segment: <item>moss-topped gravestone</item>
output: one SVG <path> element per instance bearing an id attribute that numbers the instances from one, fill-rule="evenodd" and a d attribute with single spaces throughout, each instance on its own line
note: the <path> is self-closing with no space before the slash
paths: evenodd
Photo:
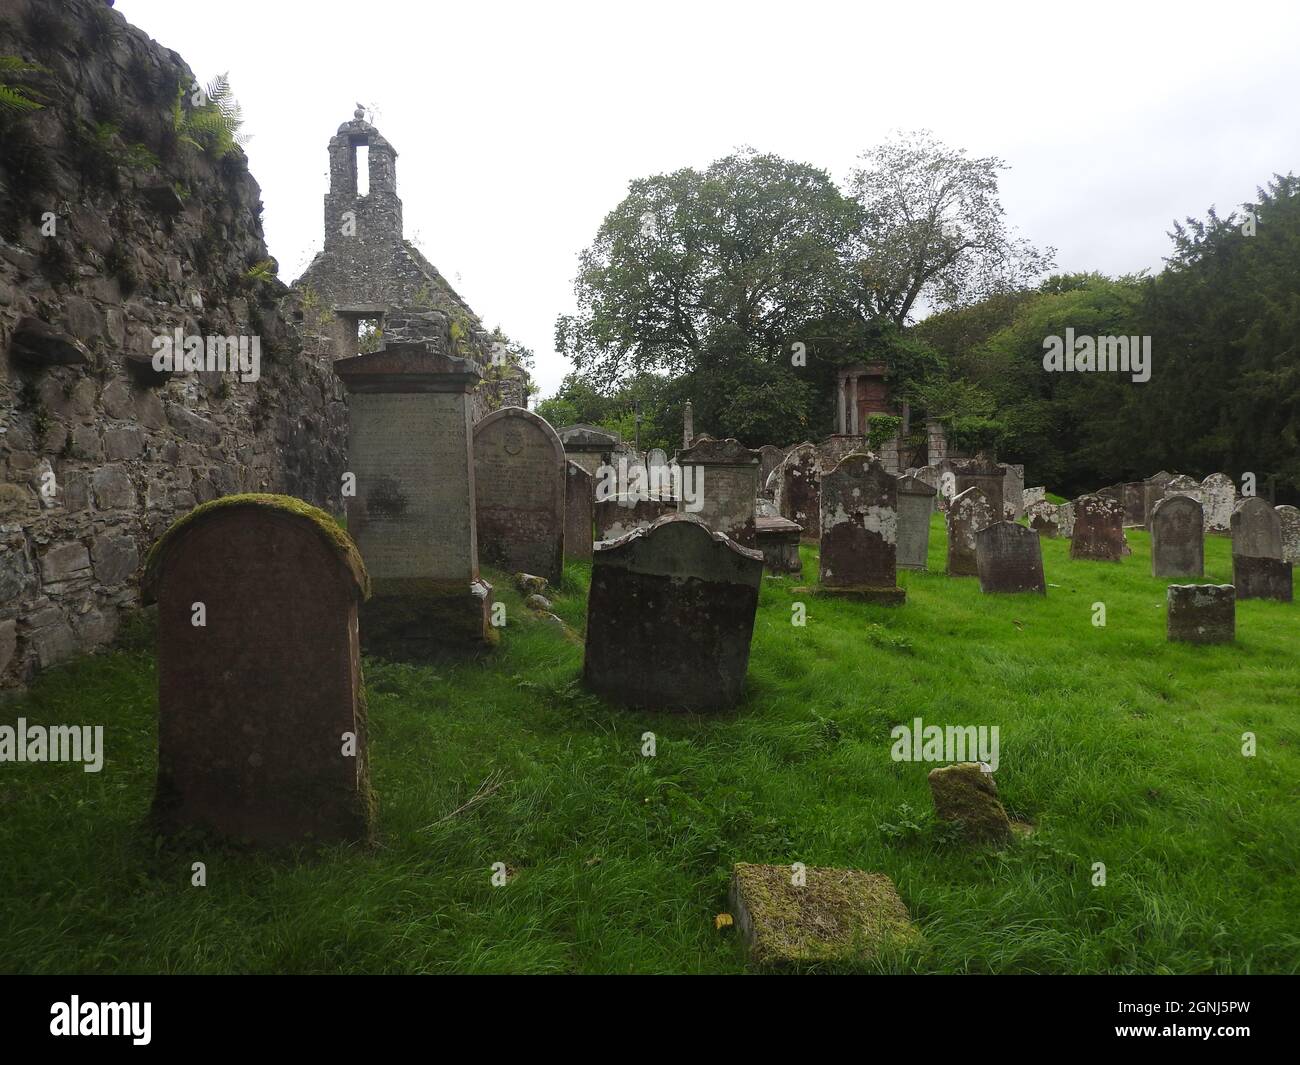
<path id="1" fill-rule="evenodd" d="M 888 952 L 921 946 L 921 937 L 889 876 L 851 869 L 765 865 L 739 863 L 734 865 L 729 902 L 751 963 L 762 967 L 785 967 L 822 962 L 868 962 Z"/>
<path id="2" fill-rule="evenodd" d="M 142 585 L 144 600 L 158 603 L 159 761 L 153 815 L 163 833 L 193 828 L 263 845 L 307 840 L 367 840 L 371 834 L 372 810 L 358 632 L 358 606 L 369 593 L 369 580 L 361 557 L 345 531 L 326 513 L 290 496 L 252 494 L 223 497 L 202 505 L 173 524 L 148 554 Z"/>

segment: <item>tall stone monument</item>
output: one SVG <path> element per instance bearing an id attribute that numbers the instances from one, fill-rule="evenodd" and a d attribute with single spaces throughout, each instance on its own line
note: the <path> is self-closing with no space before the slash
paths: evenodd
<path id="1" fill-rule="evenodd" d="M 578 463 L 568 460 L 566 466 L 565 522 L 564 549 L 565 558 L 569 560 L 590 561 L 592 557 L 593 543 L 593 529 L 594 493 L 592 476 Z"/>
<path id="2" fill-rule="evenodd" d="M 495 637 L 487 619 L 491 587 L 480 579 L 475 519 L 475 492 L 469 395 L 482 376 L 476 364 L 417 344 L 403 344 L 335 361 L 334 368 L 350 394 L 349 472 L 355 475 L 355 496 L 346 499 L 349 531 L 366 562 L 375 593 L 360 612 L 361 638 L 367 651 L 393 657 L 423 657 L 443 649 L 480 645 Z"/>
<path id="3" fill-rule="evenodd" d="M 819 534 L 820 510 L 819 494 L 820 476 L 819 457 L 815 445 L 805 442 L 792 449 L 785 457 L 781 465 L 772 475 L 775 480 L 775 500 L 781 516 L 798 524 L 802 530 L 802 539 L 806 542 L 816 542 Z"/>
<path id="4" fill-rule="evenodd" d="M 718 440 L 701 436 L 692 447 L 679 451 L 676 457 L 685 478 L 694 478 L 693 485 L 702 506 L 692 514 L 714 531 L 724 533 L 743 547 L 756 548 L 755 503 L 759 487 L 758 478 L 761 461 L 760 452 L 745 447 L 734 439 Z M 684 497 L 677 504 L 678 513 L 687 513 L 688 502 Z"/>

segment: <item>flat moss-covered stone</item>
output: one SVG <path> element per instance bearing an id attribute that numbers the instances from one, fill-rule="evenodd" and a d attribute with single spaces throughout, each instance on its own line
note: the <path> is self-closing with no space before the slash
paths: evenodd
<path id="1" fill-rule="evenodd" d="M 733 868 L 729 902 L 751 962 L 758 966 L 779 967 L 822 962 L 868 962 L 886 953 L 921 945 L 921 937 L 889 876 L 857 870 L 815 867 L 804 869 L 804 884 L 795 885 L 791 866 L 738 863 Z"/>

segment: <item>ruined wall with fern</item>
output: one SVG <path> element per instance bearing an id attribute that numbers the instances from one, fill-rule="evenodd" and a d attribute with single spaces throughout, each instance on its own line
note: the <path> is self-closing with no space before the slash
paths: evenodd
<path id="1" fill-rule="evenodd" d="M 124 613 L 137 599 L 137 566 L 148 546 L 173 519 L 205 499 L 241 491 L 284 491 L 339 513 L 347 412 L 326 352 L 304 349 L 295 324 L 303 312 L 300 299 L 278 280 L 262 235 L 260 192 L 238 143 L 238 122 L 222 84 L 199 86 L 190 67 L 99 0 L 3 0 L 0 4 L 0 688 L 22 682 L 36 669 L 111 640 Z M 260 378 L 208 371 L 158 374 L 153 365 L 156 339 L 180 329 L 184 336 L 257 337 L 261 352 Z"/>

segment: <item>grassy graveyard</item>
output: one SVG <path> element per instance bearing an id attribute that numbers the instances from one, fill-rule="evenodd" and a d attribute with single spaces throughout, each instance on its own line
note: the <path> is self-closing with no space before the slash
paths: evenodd
<path id="1" fill-rule="evenodd" d="M 733 862 L 852 867 L 892 876 L 924 941 L 873 966 L 890 972 L 1297 972 L 1300 959 L 1300 605 L 1241 601 L 1235 646 L 1192 647 L 1165 642 L 1165 581 L 1151 578 L 1148 535 L 1129 530 L 1133 553 L 1120 564 L 1069 561 L 1067 540 L 1042 541 L 1049 596 L 981 596 L 976 578 L 945 578 L 943 517 L 933 517 L 929 573 L 899 572 L 908 603 L 894 608 L 793 594 L 816 577 L 816 552 L 804 548 L 805 578 L 764 579 L 743 703 L 719 718 L 629 712 L 586 695 L 579 681 L 583 648 L 556 625 L 530 616 L 505 574 L 488 574 L 510 618 L 498 650 L 479 660 L 424 667 L 367 660 L 365 664 L 379 846 L 269 855 L 187 840 L 164 845 L 141 827 L 153 792 L 157 700 L 151 634 L 137 628 L 119 650 L 50 671 L 25 696 L 0 705 L 0 721 L 105 724 L 105 770 L 92 775 L 71 764 L 7 765 L 0 777 L 0 971 L 56 973 L 169 972 L 732 972 L 745 968 L 733 932 L 715 930 Z M 999 726 L 998 788 L 1009 813 L 1036 830 L 1005 850 L 964 847 L 932 819 L 926 764 L 891 761 L 891 727 L 920 718 L 927 724 Z M 576 630 L 584 627 L 588 566 L 571 563 L 554 608 Z M 1231 582 L 1228 538 L 1206 541 L 1206 581 Z M 207 887 L 191 887 L 192 862 L 207 864 Z M 1256 734 L 1257 755 L 1242 756 L 1243 732 Z M 790 623 L 796 599 L 807 606 L 806 626 Z M 509 868 L 506 886 L 492 886 L 493 863 Z M 655 757 L 642 756 L 643 733 L 655 733 Z M 1106 886 L 1093 887 L 1096 862 L 1106 864 Z M 1094 603 L 1105 603 L 1106 626 L 1094 626 Z"/>

